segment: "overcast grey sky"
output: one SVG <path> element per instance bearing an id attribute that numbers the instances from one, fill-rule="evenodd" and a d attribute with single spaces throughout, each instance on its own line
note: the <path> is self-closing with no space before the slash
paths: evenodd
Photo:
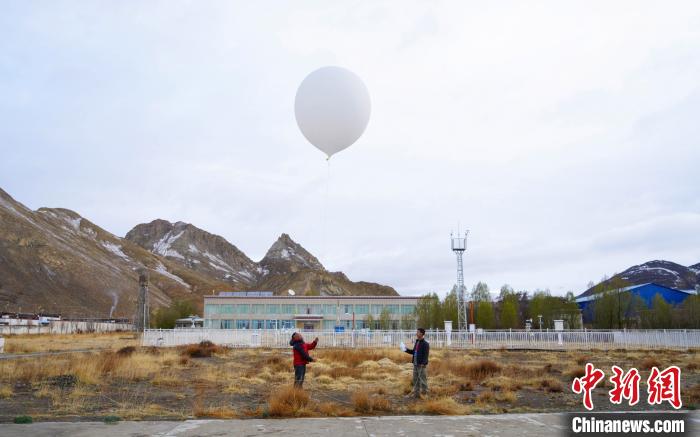
<path id="1" fill-rule="evenodd" d="M 584 289 L 587 282 L 651 259 L 665 259 L 688 265 L 700 261 L 700 2 L 469 2 L 381 1 L 352 2 L 116 1 L 10 1 L 0 4 L 0 186 L 29 207 L 67 207 L 121 237 L 134 225 L 157 218 L 185 221 L 224 237 L 258 261 L 281 232 L 286 232 L 321 259 L 327 269 L 344 271 L 353 279 L 390 284 L 403 294 L 444 293 L 455 281 L 455 259 L 449 248 L 449 233 L 458 223 L 471 230 L 464 277 L 469 288 L 480 279 L 495 289 L 507 282 L 517 289 L 549 288 L 556 294 Z M 296 88 L 307 73 L 323 65 L 339 65 L 357 72 L 369 89 L 373 107 L 368 129 L 355 145 L 333 157 L 328 171 L 323 154 L 307 143 L 295 125 L 293 106 Z"/>

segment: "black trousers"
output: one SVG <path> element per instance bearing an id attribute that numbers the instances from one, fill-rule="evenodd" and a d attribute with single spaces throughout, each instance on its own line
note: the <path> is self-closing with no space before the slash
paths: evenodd
<path id="1" fill-rule="evenodd" d="M 295 381 L 294 383 L 295 387 L 299 387 L 300 389 L 303 385 L 304 379 L 305 379 L 306 365 L 296 365 L 294 366 L 295 374 Z"/>

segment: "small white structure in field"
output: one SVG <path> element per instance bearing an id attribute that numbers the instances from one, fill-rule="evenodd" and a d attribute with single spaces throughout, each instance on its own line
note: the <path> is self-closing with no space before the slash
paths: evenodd
<path id="1" fill-rule="evenodd" d="M 4 338 L 0 337 L 0 353 L 4 353 L 4 342 L 5 342 Z"/>
<path id="2" fill-rule="evenodd" d="M 444 327 L 446 335 L 446 345 L 449 346 L 451 345 L 451 339 L 452 325 L 452 321 L 444 321 Z"/>
<path id="3" fill-rule="evenodd" d="M 562 332 L 564 329 L 564 321 L 562 320 L 554 320 L 554 328 L 557 333 L 558 340 L 558 344 L 561 345 L 563 344 Z"/>

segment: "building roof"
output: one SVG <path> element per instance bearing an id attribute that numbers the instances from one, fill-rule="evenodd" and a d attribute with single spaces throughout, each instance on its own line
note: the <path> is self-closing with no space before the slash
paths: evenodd
<path id="1" fill-rule="evenodd" d="M 184 318 L 177 319 L 176 322 L 186 322 L 184 321 L 190 322 L 194 320 L 195 321 L 202 321 L 205 319 L 201 317 L 196 315 L 192 315 Z"/>
<path id="2" fill-rule="evenodd" d="M 204 299 L 256 299 L 278 299 L 301 300 L 305 299 L 310 300 L 314 299 L 331 300 L 341 300 L 364 299 L 376 299 L 405 300 L 411 300 L 420 299 L 420 296 L 291 296 L 287 295 L 279 296 L 245 296 L 213 295 L 205 295 Z"/>
<path id="3" fill-rule="evenodd" d="M 275 294 L 271 291 L 223 291 L 219 292 L 219 296 L 232 297 L 269 297 Z"/>
<path id="4" fill-rule="evenodd" d="M 653 283 L 645 283 L 641 284 L 633 285 L 620 289 L 621 292 L 631 291 L 645 286 L 652 285 L 657 287 L 666 289 L 670 291 L 678 292 L 686 294 L 695 294 L 695 290 L 680 290 L 668 287 L 659 284 Z M 592 289 L 584 293 L 583 293 L 576 298 L 576 302 L 579 303 L 585 302 L 596 299 L 603 292 L 596 293 L 592 292 Z M 615 290 L 609 290 L 612 291 L 617 291 Z"/>

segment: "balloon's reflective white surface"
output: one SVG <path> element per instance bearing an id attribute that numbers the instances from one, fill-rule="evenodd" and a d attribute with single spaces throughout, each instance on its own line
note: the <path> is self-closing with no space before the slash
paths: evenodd
<path id="1" fill-rule="evenodd" d="M 295 100 L 295 114 L 298 126 L 303 134 L 310 143 L 325 153 L 329 158 L 334 154 L 350 146 L 362 135 L 369 121 L 371 106 L 368 90 L 360 78 L 352 72 L 343 68 L 332 66 L 327 66 L 314 71 L 303 80 L 297 92 Z"/>

